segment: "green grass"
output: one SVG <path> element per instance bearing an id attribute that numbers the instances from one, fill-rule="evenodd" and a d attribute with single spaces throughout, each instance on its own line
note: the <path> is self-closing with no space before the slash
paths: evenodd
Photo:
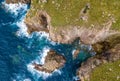
<path id="1" fill-rule="evenodd" d="M 120 81 L 120 60 L 112 63 L 110 63 L 102 64 L 102 65 L 96 68 L 95 69 L 92 74 L 90 80 L 91 81 Z M 112 70 L 111 71 L 109 70 L 111 67 Z M 119 79 L 116 78 L 119 77 Z"/>
<path id="2" fill-rule="evenodd" d="M 113 24 L 112 28 L 118 30 L 120 30 L 120 0 L 48 0 L 48 2 L 46 3 L 39 3 L 40 0 L 32 0 L 32 9 L 31 7 L 30 12 L 28 16 L 29 17 L 33 17 L 38 10 L 43 10 L 47 11 L 47 12 L 50 16 L 52 20 L 52 22 L 51 22 L 54 27 L 64 26 L 69 25 L 76 25 L 89 27 L 92 23 L 93 24 L 97 26 L 100 25 L 100 26 L 104 23 L 108 21 L 111 18 L 107 15 L 110 14 L 111 14 L 111 15 L 114 19 L 115 17 L 116 23 Z M 88 22 L 86 22 L 82 20 L 80 20 L 80 12 L 85 6 L 88 3 L 90 3 L 90 7 L 91 7 L 88 13 Z M 53 5 L 52 1 L 56 2 Z M 60 5 L 59 7 L 56 5 Z M 75 20 L 79 19 L 78 21 Z M 104 16 L 103 14 L 104 12 Z"/>

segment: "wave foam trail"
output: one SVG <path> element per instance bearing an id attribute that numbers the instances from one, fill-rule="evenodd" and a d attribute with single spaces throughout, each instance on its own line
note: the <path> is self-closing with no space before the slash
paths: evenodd
<path id="1" fill-rule="evenodd" d="M 48 52 L 49 52 L 50 49 L 48 48 L 44 48 L 43 51 L 42 55 L 40 52 L 41 57 L 40 61 L 40 65 L 41 63 L 43 65 L 45 61 L 45 57 L 46 57 Z"/>
<path id="2" fill-rule="evenodd" d="M 39 71 L 35 69 L 34 68 L 33 64 L 34 62 L 38 64 L 44 64 L 45 60 L 46 55 L 47 57 L 47 53 L 49 50 L 49 48 L 43 48 L 43 52 L 40 52 L 40 56 L 37 57 L 37 58 L 27 65 L 28 72 L 29 71 L 30 71 L 34 77 L 38 77 L 34 79 L 38 80 L 41 76 L 44 80 L 45 79 L 50 76 L 52 75 L 50 73 L 46 73 L 41 71 Z"/>
<path id="3" fill-rule="evenodd" d="M 40 32 L 36 32 L 36 35 L 40 36 L 39 37 L 40 40 L 42 37 L 46 37 L 49 41 L 50 40 L 49 37 L 49 33 L 47 33 L 42 31 Z"/>
<path id="4" fill-rule="evenodd" d="M 29 72 L 30 71 L 32 74 L 34 78 L 35 76 L 35 80 L 38 80 L 41 76 L 44 80 L 45 79 L 50 76 L 52 75 L 49 73 L 47 73 L 40 71 L 35 70 L 33 65 L 32 64 L 28 64 L 27 67 Z"/>
<path id="5" fill-rule="evenodd" d="M 5 9 L 7 13 L 8 12 L 12 14 L 14 14 L 14 16 L 18 16 L 19 14 L 24 12 L 27 11 L 28 7 L 28 5 L 26 4 L 21 3 L 15 4 L 7 4 L 6 2 L 2 2 L 2 6 L 1 7 Z"/>
<path id="6" fill-rule="evenodd" d="M 19 28 L 19 29 L 16 34 L 18 35 L 16 36 L 25 36 L 29 37 L 29 35 L 27 31 L 27 27 L 25 23 L 24 24 L 24 20 L 20 21 L 16 23 Z"/>
<path id="7" fill-rule="evenodd" d="M 22 81 L 32 81 L 28 78 L 27 78 Z"/>
<path id="8" fill-rule="evenodd" d="M 50 49 L 48 48 L 43 48 L 43 49 L 42 53 L 41 51 L 39 52 L 40 56 L 39 56 L 32 62 L 36 62 L 35 63 L 43 65 L 45 61 L 45 57 L 46 57 L 48 52 L 49 52 Z"/>

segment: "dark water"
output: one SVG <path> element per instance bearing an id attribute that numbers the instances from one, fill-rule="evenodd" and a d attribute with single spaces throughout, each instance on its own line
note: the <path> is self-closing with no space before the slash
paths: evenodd
<path id="1" fill-rule="evenodd" d="M 29 7 L 29 5 L 26 5 L 18 6 L 8 5 L 7 7 L 5 3 L 1 3 L 0 4 L 0 81 L 75 81 L 74 77 L 76 76 L 76 71 L 82 62 L 91 56 L 90 47 L 89 45 L 84 45 L 80 44 L 81 50 L 77 58 L 75 59 L 73 59 L 72 53 L 75 48 L 76 50 L 76 46 L 78 46 L 78 42 L 76 41 L 75 43 L 71 44 L 59 44 L 51 41 L 46 33 L 40 32 L 35 32 L 30 35 L 27 36 L 26 33 L 23 28 L 25 27 L 22 22 L 27 11 Z M 54 72 L 48 76 L 48 74 L 47 73 L 39 72 L 35 70 L 31 67 L 31 63 L 34 61 L 38 63 L 42 63 L 42 59 L 47 50 L 50 50 L 48 49 L 52 49 L 54 50 L 60 54 L 64 55 L 67 61 L 66 62 L 65 66 Z M 3 1 L 0 0 L 0 1 L 1 2 Z M 8 8 L 11 7 L 13 8 Z"/>

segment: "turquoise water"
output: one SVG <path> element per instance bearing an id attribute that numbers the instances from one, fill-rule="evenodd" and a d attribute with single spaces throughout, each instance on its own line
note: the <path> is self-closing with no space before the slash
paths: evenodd
<path id="1" fill-rule="evenodd" d="M 62 44 L 51 41 L 48 34 L 44 32 L 33 32 L 33 33 L 29 35 L 26 31 L 27 28 L 24 23 L 24 18 L 26 13 L 29 8 L 29 5 L 21 4 L 13 4 L 9 5 L 1 1 L 0 4 L 0 81 L 75 81 L 76 74 L 76 70 L 80 67 L 80 64 L 92 55 L 95 53 L 93 52 L 89 52 L 91 51 L 91 47 L 90 45 L 78 44 L 80 43 L 76 40 L 73 44 Z M 37 62 L 35 63 L 43 64 L 44 62 L 44 58 L 47 53 L 51 48 L 60 54 L 62 54 L 66 58 L 66 62 L 64 66 L 55 71 L 51 74 L 46 73 L 44 72 L 40 72 L 34 69 L 32 65 L 31 66 L 32 62 Z M 76 48 L 76 46 L 78 46 L 82 49 L 76 59 L 73 59 L 73 52 Z"/>

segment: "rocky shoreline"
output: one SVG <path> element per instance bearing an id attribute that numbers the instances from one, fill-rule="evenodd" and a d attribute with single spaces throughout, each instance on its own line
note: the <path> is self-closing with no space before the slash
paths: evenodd
<path id="1" fill-rule="evenodd" d="M 81 81 L 87 81 L 85 80 L 90 81 L 90 76 L 92 72 L 93 72 L 95 68 L 100 66 L 101 65 L 105 63 L 114 62 L 118 60 L 120 60 L 120 43 L 119 38 L 120 40 L 120 35 L 117 36 L 119 37 L 115 37 L 115 35 L 112 39 L 110 38 L 103 42 L 100 42 L 96 44 L 93 45 L 95 46 L 93 46 L 95 50 L 97 53 L 95 56 L 90 58 L 86 61 L 82 63 L 80 68 L 78 70 L 78 76 L 80 77 Z"/>
<path id="2" fill-rule="evenodd" d="M 37 15 L 36 13 L 35 16 L 31 19 L 27 18 L 26 17 L 25 22 L 28 28 L 28 33 L 31 33 L 35 31 L 42 31 L 49 32 L 50 26 L 51 26 L 50 23 L 51 19 L 49 15 L 48 15 L 46 11 L 44 11 L 40 10 L 42 11 L 38 11 Z M 37 23 L 34 23 L 35 22 Z"/>
<path id="3" fill-rule="evenodd" d="M 63 26 L 61 30 L 59 26 L 57 30 L 51 25 L 51 19 L 47 12 L 43 10 L 38 10 L 38 11 L 35 15 L 35 16 L 31 18 L 27 17 L 26 16 L 25 22 L 28 27 L 28 33 L 31 33 L 35 31 L 44 31 L 49 33 L 50 34 L 50 38 L 54 41 L 62 43 L 69 43 L 73 42 L 76 38 L 80 37 L 80 39 L 83 43 L 88 44 L 92 44 L 93 47 L 97 54 L 96 55 L 96 56 L 89 58 L 87 61 L 83 62 L 81 66 L 78 70 L 78 76 L 80 77 L 81 81 L 85 81 L 86 80 L 90 81 L 89 79 L 91 72 L 95 69 L 93 68 L 97 67 L 102 64 L 108 62 L 113 62 L 120 59 L 120 32 L 117 32 L 113 30 L 111 30 L 111 25 L 113 24 L 113 20 L 111 20 L 104 24 L 102 28 L 98 27 L 101 29 L 97 29 L 93 27 L 89 28 L 76 26 L 65 26 L 63 29 Z M 54 71 L 54 70 L 63 66 L 65 62 L 65 60 L 63 56 L 61 56 L 57 55 L 53 50 L 52 52 L 50 52 L 46 58 L 45 65 L 39 65 L 34 63 L 33 65 L 35 66 L 34 68 L 40 71 L 44 71 L 50 73 Z M 31 0 L 6 0 L 7 3 L 15 3 L 17 2 L 28 3 L 26 4 L 31 3 Z M 54 61 L 56 65 L 54 67 L 50 67 L 48 66 L 53 65 Z M 75 58 L 78 53 L 76 53 L 80 51 L 76 50 L 75 54 Z M 61 60 L 59 64 L 56 59 L 56 58 L 60 60 Z M 28 14 L 30 13 L 29 11 Z M 55 59 L 52 59 L 53 58 Z"/>

